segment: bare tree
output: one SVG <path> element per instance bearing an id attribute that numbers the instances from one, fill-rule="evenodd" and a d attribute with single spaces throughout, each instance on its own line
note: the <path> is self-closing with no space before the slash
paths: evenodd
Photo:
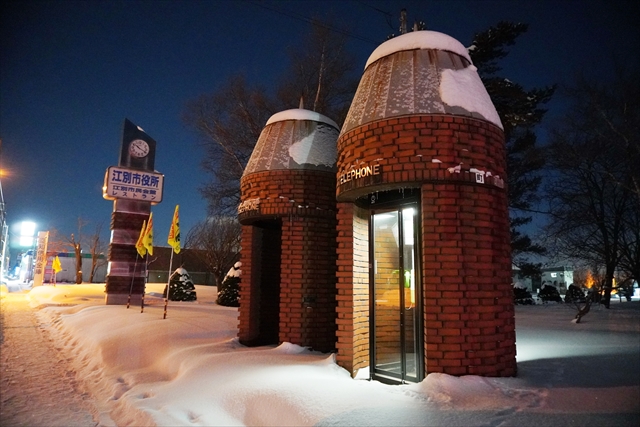
<path id="1" fill-rule="evenodd" d="M 82 228 L 88 223 L 79 217 L 77 221 L 77 237 L 73 232 L 67 240 L 67 244 L 73 249 L 75 257 L 76 265 L 76 279 L 75 284 L 81 284 L 83 280 L 82 265 Z"/>
<path id="2" fill-rule="evenodd" d="M 263 127 L 268 119 L 276 110 L 273 103 L 262 89 L 248 85 L 240 75 L 231 79 L 217 92 L 201 96 L 188 102 L 183 114 L 183 119 L 187 126 L 196 132 L 200 138 L 202 146 L 205 152 L 201 163 L 203 168 L 211 177 L 211 181 L 199 190 L 209 203 L 209 209 L 213 212 L 230 214 L 235 212 L 240 200 L 240 179 Z"/>
<path id="3" fill-rule="evenodd" d="M 584 260 L 590 264 L 604 269 L 604 289 L 603 302 L 608 309 L 615 271 L 625 264 L 621 262 L 627 252 L 632 264 L 638 252 L 638 195 L 635 191 L 635 181 L 638 176 L 638 131 L 640 127 L 640 93 L 637 76 L 633 77 L 618 73 L 616 81 L 605 85 L 580 79 L 575 86 L 566 90 L 571 106 L 560 124 L 554 129 L 548 155 L 551 177 L 547 190 L 552 213 L 552 220 L 546 230 L 549 238 L 549 243 L 556 253 L 572 259 Z"/>
<path id="4" fill-rule="evenodd" d="M 93 235 L 89 237 L 89 246 L 91 257 L 92 262 L 89 281 L 90 283 L 94 282 L 95 273 L 98 267 L 105 265 L 107 261 L 105 257 L 100 257 L 104 252 L 106 250 L 107 244 L 101 241 L 101 237 L 100 236 L 102 228 L 103 222 L 97 224 Z"/>
<path id="5" fill-rule="evenodd" d="M 204 261 L 214 276 L 219 289 L 226 273 L 234 264 L 239 259 L 240 245 L 241 226 L 234 217 L 217 217 L 210 217 L 205 221 L 197 223 L 189 232 L 186 239 L 186 245 L 193 249 L 197 249 L 194 253 Z"/>
<path id="6" fill-rule="evenodd" d="M 281 105 L 287 108 L 296 106 L 301 97 L 304 101 L 306 108 L 321 113 L 334 120 L 339 124 L 343 123 L 358 85 L 360 73 L 356 68 L 353 56 L 348 53 L 346 43 L 346 36 L 335 31 L 318 20 L 314 20 L 310 31 L 305 38 L 301 46 L 289 51 L 290 61 L 289 69 L 282 78 L 278 88 L 277 95 Z"/>
<path id="7" fill-rule="evenodd" d="M 183 120 L 187 126 L 196 132 L 205 151 L 202 163 L 203 167 L 212 180 L 199 190 L 208 201 L 210 214 L 219 215 L 235 215 L 240 199 L 240 179 L 262 130 L 270 116 L 279 111 L 298 107 L 301 96 L 306 100 L 310 109 L 312 101 L 315 110 L 341 123 L 348 110 L 349 104 L 357 87 L 358 80 L 349 74 L 353 68 L 353 57 L 346 52 L 345 36 L 335 34 L 317 22 L 312 27 L 311 33 L 304 43 L 291 52 L 291 66 L 279 81 L 278 87 L 273 91 L 277 96 L 272 95 L 260 87 L 248 84 L 242 76 L 235 76 L 214 93 L 206 94 L 188 102 L 183 113 Z"/>

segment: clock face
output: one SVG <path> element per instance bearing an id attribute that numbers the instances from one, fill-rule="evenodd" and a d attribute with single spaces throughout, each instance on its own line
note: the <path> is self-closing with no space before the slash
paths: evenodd
<path id="1" fill-rule="evenodd" d="M 141 158 L 146 156 L 149 152 L 149 146 L 145 140 L 137 139 L 132 141 L 129 145 L 129 151 L 130 155 L 137 158 Z"/>

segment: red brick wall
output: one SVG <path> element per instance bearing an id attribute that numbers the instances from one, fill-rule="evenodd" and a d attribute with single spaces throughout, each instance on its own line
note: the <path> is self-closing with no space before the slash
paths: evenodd
<path id="1" fill-rule="evenodd" d="M 264 286 L 260 273 L 265 268 L 257 265 L 263 262 L 264 252 L 273 251 L 280 254 L 280 267 L 278 310 L 278 341 L 292 343 L 322 351 L 331 351 L 335 350 L 336 312 L 336 225 L 335 174 L 329 172 L 300 170 L 279 170 L 256 173 L 243 177 L 241 183 L 242 201 L 259 199 L 257 209 L 241 212 L 238 217 L 243 225 L 242 248 L 243 275 L 241 281 L 239 325 L 241 342 L 249 343 L 261 334 L 260 318 L 265 309 L 273 309 L 264 305 L 272 303 L 257 297 Z M 281 228 L 281 240 L 277 242 L 258 242 L 261 223 L 278 221 Z"/>
<path id="2" fill-rule="evenodd" d="M 499 128 L 487 122 L 468 118 L 442 115 L 401 117 L 375 122 L 356 128 L 340 137 L 338 141 L 338 175 L 360 165 L 368 165 L 379 164 L 382 172 L 378 179 L 368 179 L 352 180 L 337 186 L 338 201 L 354 200 L 358 197 L 380 190 L 407 187 L 419 187 L 420 182 L 433 181 L 476 182 L 476 175 L 465 171 L 474 168 L 491 172 L 492 176 L 486 180 L 485 186 L 494 186 L 495 175 L 504 180 L 506 173 L 506 162 L 503 133 Z M 452 173 L 447 169 L 461 165 L 462 173 Z"/>
<path id="3" fill-rule="evenodd" d="M 241 243 L 242 249 L 241 253 L 242 271 L 240 286 L 239 296 L 241 303 L 239 309 L 239 330 L 238 337 L 241 342 L 252 342 L 258 337 L 260 332 L 259 325 L 259 291 L 254 290 L 259 286 L 261 262 L 261 257 L 254 258 L 254 252 L 259 249 L 261 242 L 261 233 L 260 229 L 256 227 L 243 225 L 242 230 Z"/>
<path id="4" fill-rule="evenodd" d="M 337 345 L 337 363 L 342 366 L 353 374 L 359 369 L 369 365 L 369 270 L 368 211 L 362 209 L 351 203 L 338 203 L 337 268 Z"/>
<path id="5" fill-rule="evenodd" d="M 490 376 L 508 376 L 516 374 L 515 351 L 515 325 L 512 299 L 509 225 L 506 192 L 506 161 L 503 133 L 498 127 L 480 120 L 443 115 L 402 117 L 382 120 L 362 126 L 342 135 L 338 141 L 338 176 L 354 168 L 377 164 L 382 172 L 377 176 L 337 183 L 338 219 L 338 364 L 353 372 L 364 363 L 360 356 L 365 347 L 355 345 L 355 300 L 360 284 L 353 265 L 360 252 L 352 246 L 357 208 L 350 203 L 359 197 L 380 191 L 407 188 L 421 188 L 422 276 L 425 364 L 425 372 L 442 372 L 453 375 L 476 374 Z M 484 182 L 478 182 L 476 171 L 490 172 L 492 176 L 484 175 Z"/>
<path id="6" fill-rule="evenodd" d="M 454 375 L 512 376 L 516 374 L 515 355 L 515 326 L 512 294 L 509 226 L 505 192 L 477 185 L 429 183 L 422 186 L 422 259 L 426 366 L 427 372 L 442 372 Z"/>
<path id="7" fill-rule="evenodd" d="M 241 201 L 259 199 L 259 211 L 247 211 L 239 214 L 239 220 L 243 223 L 249 223 L 254 220 L 259 220 L 267 218 L 287 218 L 291 216 L 305 216 L 335 218 L 336 204 L 334 189 L 336 180 L 335 174 L 327 172 L 306 170 L 278 170 L 255 173 L 241 178 Z"/>
<path id="8" fill-rule="evenodd" d="M 280 308 L 280 342 L 290 342 L 304 346 L 309 346 L 316 350 L 328 352 L 335 350 L 336 324 L 335 320 L 336 292 L 335 280 L 336 250 L 335 245 L 336 219 L 299 217 L 283 221 L 282 250 L 282 268 Z"/>

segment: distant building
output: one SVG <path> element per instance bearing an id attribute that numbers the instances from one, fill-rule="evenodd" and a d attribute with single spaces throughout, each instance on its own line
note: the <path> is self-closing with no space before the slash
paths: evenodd
<path id="1" fill-rule="evenodd" d="M 181 267 L 187 270 L 195 284 L 208 285 L 215 285 L 215 278 L 203 261 L 204 257 L 198 254 L 199 250 L 191 249 L 184 249 L 178 254 L 173 256 L 172 272 Z M 147 282 L 154 283 L 163 283 L 168 281 L 171 252 L 171 247 L 154 247 L 154 255 L 148 258 L 148 273 Z M 75 253 L 58 253 L 62 269 L 56 276 L 56 283 L 75 283 Z M 100 255 L 100 261 L 94 275 L 93 283 L 105 283 L 107 270 L 107 264 L 105 255 Z M 82 261 L 83 283 L 89 283 L 91 268 L 91 254 L 82 254 Z M 53 275 L 52 264 L 53 256 L 49 256 L 48 262 L 45 270 L 44 283 L 53 283 Z M 29 270 L 27 264 L 33 261 L 27 257 L 32 258 L 32 254 L 25 254 L 25 272 Z M 146 260 L 139 259 L 137 267 L 141 271 Z"/>
<path id="2" fill-rule="evenodd" d="M 76 259 L 74 253 L 69 253 L 63 252 L 57 254 L 61 265 L 62 270 L 55 275 L 55 283 L 75 283 L 76 277 Z M 94 274 L 93 283 L 101 283 L 105 281 L 106 271 L 106 257 L 100 254 L 98 265 Z M 91 254 L 82 254 L 82 269 L 83 283 L 89 283 L 91 276 L 91 271 L 92 263 Z M 54 273 L 52 267 L 54 256 L 50 255 L 48 258 L 44 276 L 44 283 L 54 283 Z"/>
<path id="3" fill-rule="evenodd" d="M 550 267 L 542 269 L 541 280 L 541 286 L 548 284 L 552 285 L 557 288 L 560 293 L 562 294 L 566 292 L 569 285 L 573 284 L 573 269 L 569 267 L 563 266 L 558 267 Z"/>

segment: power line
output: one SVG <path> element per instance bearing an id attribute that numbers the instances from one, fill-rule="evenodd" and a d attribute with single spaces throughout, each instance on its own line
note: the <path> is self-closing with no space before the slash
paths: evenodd
<path id="1" fill-rule="evenodd" d="M 390 29 L 395 30 L 395 29 L 391 22 L 389 20 L 395 16 L 393 14 L 389 12 L 376 7 L 363 1 L 356 1 L 359 3 L 364 6 L 372 9 L 384 15 L 385 19 Z"/>
<path id="2" fill-rule="evenodd" d="M 345 30 L 311 18 L 307 16 L 298 13 L 287 11 L 263 4 L 260 2 L 251 0 L 248 2 L 265 9 L 266 9 L 285 16 L 311 24 L 315 24 L 334 32 L 362 41 L 378 46 L 380 42 L 359 35 L 350 31 Z"/>

